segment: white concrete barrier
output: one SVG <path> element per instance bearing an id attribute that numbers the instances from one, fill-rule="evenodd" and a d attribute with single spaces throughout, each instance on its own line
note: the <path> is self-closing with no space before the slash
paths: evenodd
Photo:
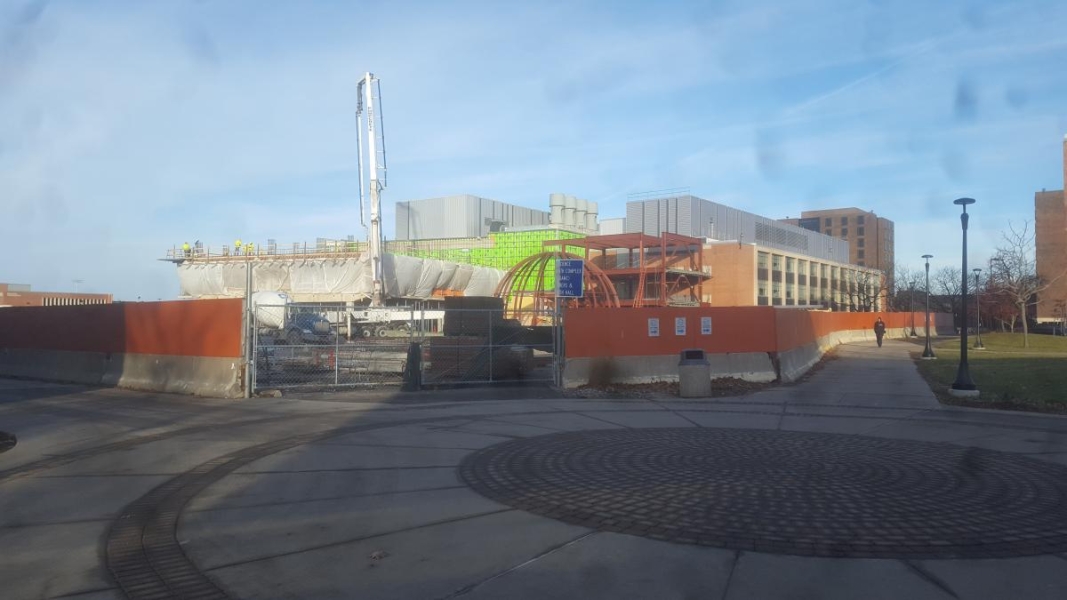
<path id="1" fill-rule="evenodd" d="M 592 366 L 599 361 L 609 360 L 611 364 L 611 379 L 612 383 L 632 384 L 677 381 L 679 356 L 675 355 L 652 355 L 603 358 L 567 358 L 563 376 L 564 387 L 571 388 L 587 384 Z M 754 382 L 767 382 L 776 381 L 777 377 L 773 364 L 768 354 L 763 352 L 749 353 L 708 354 L 707 358 L 711 366 L 711 379 L 731 377 Z"/>
<path id="2" fill-rule="evenodd" d="M 241 396 L 241 360 L 237 358 L 194 357 L 182 356 L 19 349 L 0 349 L 0 376 L 16 377 L 83 384 L 113 386 L 148 391 L 179 393 L 203 396 L 232 398 Z"/>

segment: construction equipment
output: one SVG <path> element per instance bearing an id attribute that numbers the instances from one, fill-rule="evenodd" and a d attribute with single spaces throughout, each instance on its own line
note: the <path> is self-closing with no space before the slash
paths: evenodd
<path id="1" fill-rule="evenodd" d="M 363 156 L 365 143 L 368 161 L 367 171 L 369 182 L 370 210 L 370 225 L 368 233 L 368 250 L 374 273 L 373 291 L 371 299 L 371 306 L 382 306 L 384 302 L 384 289 L 382 271 L 382 251 L 383 241 L 381 225 L 381 191 L 387 186 L 385 141 L 381 107 L 380 81 L 369 71 L 358 84 L 357 116 L 357 134 L 360 208 L 361 224 L 366 227 L 364 216 L 364 179 Z M 363 114 L 366 113 L 366 132 L 363 131 L 364 124 Z"/>

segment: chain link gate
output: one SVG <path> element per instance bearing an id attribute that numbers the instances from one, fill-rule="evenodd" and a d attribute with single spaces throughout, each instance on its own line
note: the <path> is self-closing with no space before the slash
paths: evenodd
<path id="1" fill-rule="evenodd" d="M 501 309 L 454 309 L 446 311 L 442 335 L 424 337 L 422 348 L 422 384 L 426 386 L 474 384 L 525 384 L 558 385 L 561 366 L 562 334 L 553 310 L 549 309 L 540 314 L 526 316 L 533 322 L 547 325 L 524 326 L 518 322 L 504 319 Z"/>
<path id="2" fill-rule="evenodd" d="M 401 387 L 411 358 L 418 358 L 414 376 L 423 387 L 472 384 L 524 383 L 559 386 L 562 369 L 562 329 L 551 309 L 534 321 L 551 324 L 527 328 L 514 321 L 505 321 L 501 309 L 446 310 L 397 307 L 348 309 L 337 305 L 284 304 L 255 306 L 252 311 L 251 344 L 251 372 L 252 392 L 268 389 L 301 389 L 311 391 L 365 387 Z M 415 343 L 420 355 L 408 356 Z"/>

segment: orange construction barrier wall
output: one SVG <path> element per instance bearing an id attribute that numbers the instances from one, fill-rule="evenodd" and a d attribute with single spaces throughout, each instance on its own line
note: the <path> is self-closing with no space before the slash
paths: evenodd
<path id="1" fill-rule="evenodd" d="M 684 349 L 700 348 L 709 353 L 783 352 L 809 344 L 830 333 L 848 330 L 872 330 L 876 319 L 881 316 L 888 329 L 911 328 L 913 319 L 917 331 L 922 335 L 925 319 L 925 313 L 853 313 L 813 311 L 772 307 L 729 307 L 667 308 L 598 308 L 567 309 L 564 319 L 566 358 L 645 356 L 677 354 Z M 703 317 L 711 317 L 711 334 L 702 334 L 701 327 Z M 649 319 L 658 319 L 658 336 L 649 335 Z M 678 318 L 685 319 L 684 334 L 675 326 Z M 931 314 L 931 327 L 935 327 L 935 315 Z"/>
<path id="2" fill-rule="evenodd" d="M 167 355 L 175 356 L 240 357 L 243 299 L 220 299 L 50 307 L 22 307 L 0 308 L 0 348 Z"/>

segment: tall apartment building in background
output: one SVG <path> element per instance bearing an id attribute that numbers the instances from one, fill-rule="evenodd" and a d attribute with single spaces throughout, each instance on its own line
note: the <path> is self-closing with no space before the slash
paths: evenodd
<path id="1" fill-rule="evenodd" d="M 883 271 L 886 275 L 888 288 L 892 285 L 895 257 L 894 224 L 891 220 L 878 216 L 873 212 L 852 207 L 850 208 L 804 211 L 799 219 L 783 219 L 784 222 L 826 235 L 848 241 L 849 245 L 849 263 L 876 269 Z"/>
<path id="2" fill-rule="evenodd" d="M 1037 275 L 1041 278 L 1052 283 L 1038 297 L 1036 316 L 1037 322 L 1061 321 L 1067 317 L 1067 193 L 1062 189 L 1050 191 L 1040 191 L 1035 194 L 1035 235 Z M 1067 137 L 1065 137 L 1063 151 L 1064 186 L 1067 190 Z"/>
<path id="3" fill-rule="evenodd" d="M 66 306 L 96 304 L 112 304 L 113 298 L 111 294 L 76 293 L 62 292 L 52 292 L 32 291 L 30 285 L 18 284 L 0 283 L 0 308 L 7 307 L 38 306 Z"/>

